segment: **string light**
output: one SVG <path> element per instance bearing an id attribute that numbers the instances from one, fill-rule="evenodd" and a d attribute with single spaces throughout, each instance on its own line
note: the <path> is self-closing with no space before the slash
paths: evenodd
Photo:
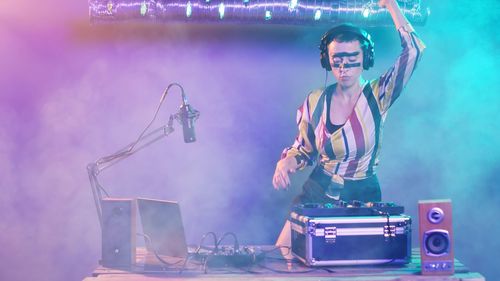
<path id="1" fill-rule="evenodd" d="M 225 11 L 225 7 L 223 2 L 222 1 L 219 5 L 218 10 L 219 14 L 219 18 L 222 19 L 224 18 Z"/>
<path id="2" fill-rule="evenodd" d="M 362 14 L 364 18 L 368 18 L 370 16 L 371 12 L 370 8 L 364 8 L 362 12 Z"/>
<path id="3" fill-rule="evenodd" d="M 188 18 L 191 17 L 192 13 L 192 5 L 190 1 L 188 1 L 186 8 L 186 15 Z"/>
<path id="4" fill-rule="evenodd" d="M 320 20 L 322 14 L 321 9 L 320 11 L 319 9 L 315 11 L 314 16 L 314 20 L 318 21 L 319 20 Z"/>
<path id="5" fill-rule="evenodd" d="M 271 11 L 267 10 L 265 12 L 265 20 L 271 20 L 272 16 L 272 15 Z"/>
<path id="6" fill-rule="evenodd" d="M 148 8 L 147 10 L 147 5 L 145 1 L 144 0 L 141 4 L 140 11 L 141 15 L 144 16 L 146 15 Z"/>
<path id="7" fill-rule="evenodd" d="M 194 19 L 198 22 L 208 21 L 256 23 L 302 24 L 323 22 L 333 24 L 339 22 L 347 21 L 360 25 L 367 24 L 384 25 L 392 23 L 389 13 L 378 6 L 378 0 L 339 1 L 339 5 L 332 5 L 330 1 L 271 0 L 222 0 L 218 1 L 206 0 L 199 1 L 187 0 L 183 1 L 171 0 L 87 0 L 89 4 L 89 12 L 92 22 L 119 21 L 131 19 L 149 20 L 157 22 L 172 21 L 184 19 Z M 414 25 L 424 25 L 430 14 L 430 9 L 422 5 L 421 0 L 404 0 L 401 10 Z M 228 16 L 224 15 L 228 7 Z"/>
<path id="8" fill-rule="evenodd" d="M 107 10 L 110 14 L 112 12 L 113 8 L 113 4 L 110 0 L 107 4 Z"/>
<path id="9" fill-rule="evenodd" d="M 370 1 L 363 5 L 361 15 L 362 13 L 363 18 L 367 18 L 372 14 L 378 9 L 378 4 L 373 0 Z"/>

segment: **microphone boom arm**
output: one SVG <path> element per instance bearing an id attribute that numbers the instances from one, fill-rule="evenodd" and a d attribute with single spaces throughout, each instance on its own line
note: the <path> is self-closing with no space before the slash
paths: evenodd
<path id="1" fill-rule="evenodd" d="M 168 93 L 172 86 L 176 86 L 180 88 L 182 97 L 182 106 L 187 106 L 187 98 L 181 85 L 177 83 L 170 83 L 162 95 L 160 101 L 153 118 L 136 140 L 114 153 L 110 155 L 102 157 L 87 165 L 87 171 L 91 187 L 93 198 L 96 208 L 100 226 L 102 230 L 103 225 L 102 210 L 101 202 L 103 198 L 103 193 L 108 197 L 110 196 L 100 184 L 97 176 L 104 170 L 120 162 L 141 150 L 163 138 L 169 135 L 174 131 L 173 124 L 173 119 L 180 120 L 179 113 L 170 116 L 169 119 L 168 124 L 160 127 L 154 130 L 149 133 L 145 134 L 151 125 L 155 120 L 161 106 L 165 100 Z M 197 118 L 199 114 L 195 109 L 193 113 Z"/>
<path id="2" fill-rule="evenodd" d="M 109 196 L 104 189 L 99 183 L 97 176 L 104 170 L 120 162 L 141 150 L 171 134 L 174 130 L 173 123 L 174 116 L 172 114 L 169 119 L 168 125 L 165 125 L 158 128 L 149 133 L 142 136 L 140 138 L 124 147 L 111 155 L 100 158 L 94 162 L 87 164 L 87 170 L 88 174 L 94 201 L 97 211 L 99 222 L 102 230 L 103 221 L 102 220 L 102 211 L 101 200 L 103 199 L 102 192 Z"/>

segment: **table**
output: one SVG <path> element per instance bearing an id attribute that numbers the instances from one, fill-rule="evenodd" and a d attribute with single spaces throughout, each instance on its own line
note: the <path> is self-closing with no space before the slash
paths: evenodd
<path id="1" fill-rule="evenodd" d="M 91 277 L 87 277 L 83 281 L 134 280 L 140 281 L 165 280 L 175 281 L 180 280 L 200 280 L 204 281 L 225 280 L 279 281 L 296 280 L 312 281 L 341 280 L 365 281 L 372 280 L 391 280 L 406 281 L 415 280 L 419 281 L 428 280 L 453 280 L 482 281 L 486 280 L 482 275 L 476 272 L 472 272 L 458 260 L 455 258 L 455 274 L 451 276 L 420 276 L 420 256 L 418 247 L 413 249 L 411 262 L 405 265 L 349 266 L 337 266 L 310 268 L 304 265 L 295 259 L 284 259 L 282 250 L 272 246 L 254 246 L 258 255 L 258 261 L 250 265 L 237 267 L 231 266 L 207 266 L 196 259 L 189 259 L 186 263 L 184 259 L 177 258 L 163 257 L 164 260 L 175 265 L 167 266 L 161 263 L 152 253 L 148 253 L 144 248 L 137 248 L 136 265 L 129 269 L 109 268 L 100 266 L 93 272 Z"/>

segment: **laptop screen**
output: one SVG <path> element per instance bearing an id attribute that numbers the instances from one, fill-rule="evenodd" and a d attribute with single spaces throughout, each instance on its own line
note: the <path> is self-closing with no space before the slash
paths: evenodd
<path id="1" fill-rule="evenodd" d="M 144 233 L 150 238 L 150 242 L 146 241 L 146 245 L 149 251 L 155 250 L 158 254 L 175 257 L 187 257 L 187 248 L 184 230 L 179 205 L 177 202 L 152 199 L 138 198 L 137 201 L 143 229 Z"/>

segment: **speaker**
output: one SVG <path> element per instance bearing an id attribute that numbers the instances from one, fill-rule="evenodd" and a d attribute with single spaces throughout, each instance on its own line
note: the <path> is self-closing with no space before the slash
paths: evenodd
<path id="1" fill-rule="evenodd" d="M 423 275 L 453 275 L 454 271 L 453 231 L 452 230 L 452 209 L 451 200 L 447 199 L 443 200 L 422 200 L 418 201 L 419 217 L 419 228 L 421 263 L 421 271 Z"/>
<path id="2" fill-rule="evenodd" d="M 134 199 L 130 199 L 106 198 L 101 200 L 102 212 L 102 254 L 101 265 L 107 267 L 129 268 L 135 263 L 136 253 L 136 204 Z"/>

